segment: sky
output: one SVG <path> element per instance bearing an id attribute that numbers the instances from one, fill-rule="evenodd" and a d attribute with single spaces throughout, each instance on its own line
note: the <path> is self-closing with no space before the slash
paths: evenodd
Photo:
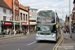
<path id="1" fill-rule="evenodd" d="M 18 0 L 20 4 L 24 5 L 25 6 L 30 6 L 30 8 L 43 9 L 53 9 L 57 11 L 59 18 L 63 19 L 64 21 L 67 14 L 68 17 L 69 15 L 69 0 Z M 70 3 L 71 8 L 70 12 L 71 11 L 72 14 L 72 8 L 73 10 L 74 5 L 73 4 L 73 0 L 70 0 L 71 5 Z"/>

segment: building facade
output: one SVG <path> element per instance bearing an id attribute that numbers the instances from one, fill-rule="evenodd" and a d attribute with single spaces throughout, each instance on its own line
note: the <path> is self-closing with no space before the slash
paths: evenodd
<path id="1" fill-rule="evenodd" d="M 21 3 L 19 6 L 19 10 L 20 22 L 20 30 L 24 32 L 25 31 L 29 32 L 29 7 L 27 6 L 23 6 Z"/>
<path id="2" fill-rule="evenodd" d="M 29 16 L 30 28 L 30 32 L 34 32 L 35 31 L 34 27 L 35 28 L 37 15 L 37 10 L 39 9 L 30 8 L 29 12 Z"/>
<path id="3" fill-rule="evenodd" d="M 19 1 L 17 0 L 4 0 L 7 4 L 12 10 L 12 15 L 13 13 L 12 17 L 13 25 L 13 30 L 14 28 L 14 23 L 15 25 L 15 30 L 19 30 L 20 28 L 20 24 L 19 11 Z"/>
<path id="4" fill-rule="evenodd" d="M 65 29 L 66 27 L 69 31 L 69 18 L 66 14 L 65 21 Z"/>
<path id="5" fill-rule="evenodd" d="M 72 32 L 74 32 L 75 34 L 75 0 L 73 0 L 74 8 L 73 6 L 72 15 L 73 13 L 72 22 Z"/>
<path id="6" fill-rule="evenodd" d="M 12 9 L 3 1 L 5 0 L 0 0 L 0 33 L 2 29 L 3 30 L 8 28 L 12 28 L 12 20 L 11 22 L 12 18 L 11 20 L 12 16 Z M 3 27 L 4 25 L 4 29 Z M 2 25 L 2 23 L 3 23 L 3 24 Z"/>

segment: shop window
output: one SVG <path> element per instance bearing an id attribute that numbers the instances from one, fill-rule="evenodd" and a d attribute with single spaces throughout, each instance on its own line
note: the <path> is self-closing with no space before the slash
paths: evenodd
<path id="1" fill-rule="evenodd" d="M 6 16 L 3 16 L 3 21 L 6 21 Z"/>
<path id="2" fill-rule="evenodd" d="M 3 12 L 6 13 L 6 9 L 4 7 Z"/>

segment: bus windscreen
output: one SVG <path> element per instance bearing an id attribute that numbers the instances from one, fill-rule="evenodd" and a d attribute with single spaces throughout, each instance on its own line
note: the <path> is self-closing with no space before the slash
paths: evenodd
<path id="1" fill-rule="evenodd" d="M 37 23 L 55 23 L 55 12 L 51 10 L 46 10 L 44 11 L 39 11 L 37 14 Z"/>

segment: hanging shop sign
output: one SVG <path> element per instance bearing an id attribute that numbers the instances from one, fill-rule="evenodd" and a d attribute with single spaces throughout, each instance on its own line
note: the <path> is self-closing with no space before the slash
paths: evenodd
<path id="1" fill-rule="evenodd" d="M 6 22 L 6 20 L 4 25 L 12 25 L 12 22 Z"/>

